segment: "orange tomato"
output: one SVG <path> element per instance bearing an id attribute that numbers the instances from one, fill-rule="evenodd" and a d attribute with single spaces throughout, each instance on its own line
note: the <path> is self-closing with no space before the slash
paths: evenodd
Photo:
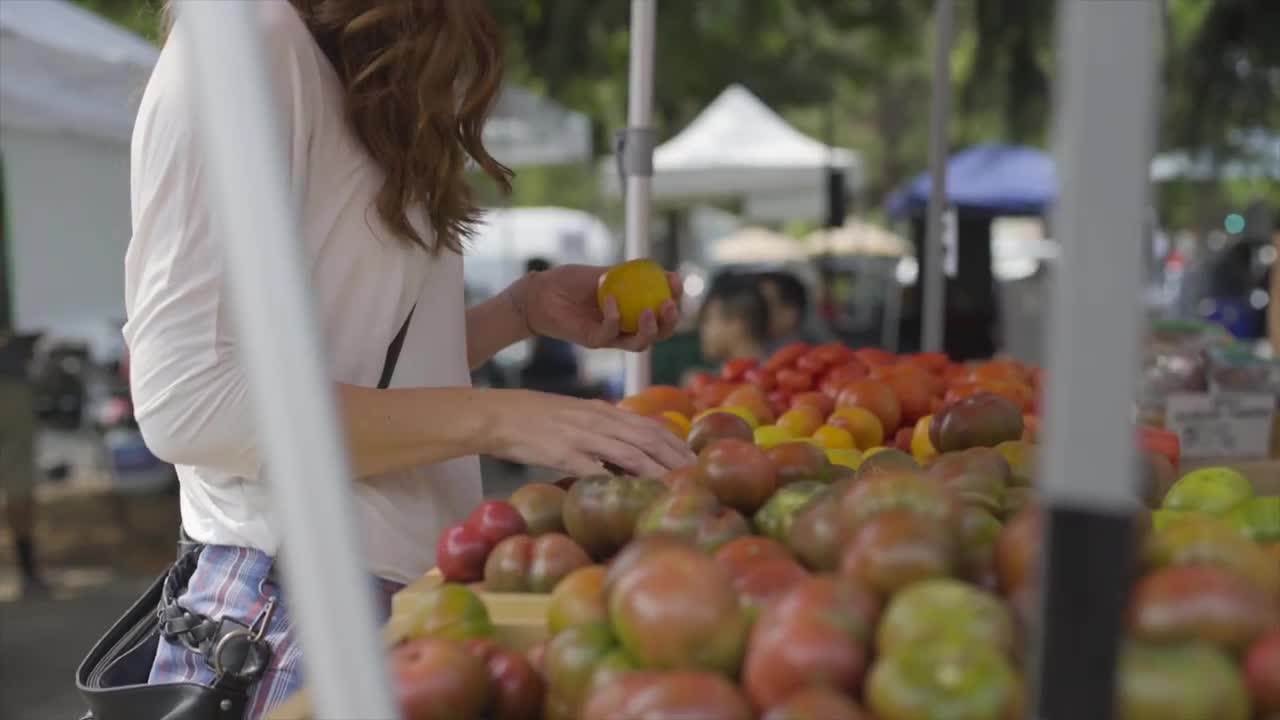
<path id="1" fill-rule="evenodd" d="M 651 399 L 652 403 L 657 406 L 660 412 L 673 411 L 687 417 L 692 416 L 695 412 L 694 401 L 682 390 L 673 386 L 656 385 L 643 390 L 641 394 Z"/>
<path id="2" fill-rule="evenodd" d="M 901 421 L 908 424 L 913 423 L 931 412 L 932 396 L 927 387 L 919 380 L 903 375 L 899 375 L 889 380 L 889 385 L 897 396 L 901 409 Z"/>
<path id="3" fill-rule="evenodd" d="M 698 392 L 694 398 L 695 409 L 699 412 L 720 406 L 728 395 L 741 386 L 732 383 L 718 382 L 713 382 Z"/>
<path id="4" fill-rule="evenodd" d="M 766 396 L 762 390 L 752 385 L 744 385 L 737 388 L 725 396 L 720 404 L 723 407 L 735 407 L 742 408 L 750 412 L 760 424 L 772 424 L 775 416 Z"/>
<path id="5" fill-rule="evenodd" d="M 846 384 L 868 377 L 869 370 L 862 362 L 850 358 L 843 363 L 829 369 L 822 378 L 819 389 L 830 397 L 835 398 Z"/>
<path id="6" fill-rule="evenodd" d="M 853 351 L 853 356 L 867 366 L 888 365 L 896 364 L 899 358 L 892 353 L 878 348 L 872 348 L 863 348 Z"/>
<path id="7" fill-rule="evenodd" d="M 821 447 L 827 450 L 838 449 L 856 449 L 855 441 L 852 435 L 848 430 L 828 425 L 823 425 L 815 430 L 812 434 L 812 439 Z"/>
<path id="8" fill-rule="evenodd" d="M 877 416 L 886 432 L 895 431 L 901 423 L 902 409 L 896 393 L 889 384 L 868 380 L 861 380 L 848 384 L 840 393 L 837 399 L 837 407 L 863 407 Z"/>
<path id="9" fill-rule="evenodd" d="M 805 343 L 792 343 L 781 348 L 774 353 L 766 362 L 764 368 L 771 370 L 776 370 L 793 367 L 796 361 L 805 354 L 809 352 L 809 346 Z"/>
<path id="10" fill-rule="evenodd" d="M 911 364 L 931 371 L 938 372 L 943 370 L 948 366 L 950 361 L 944 353 L 936 352 L 920 352 L 909 355 L 905 358 L 906 362 Z"/>
<path id="11" fill-rule="evenodd" d="M 660 413 L 663 409 L 658 406 L 653 398 L 642 393 L 635 395 L 626 397 L 617 403 L 617 407 L 639 415 L 648 416 L 652 416 Z"/>
<path id="12" fill-rule="evenodd" d="M 834 410 L 835 402 L 832 398 L 821 392 L 811 391 L 796 394 L 791 400 L 791 407 L 801 406 L 801 405 L 814 407 L 822 417 L 826 417 Z"/>
<path id="13" fill-rule="evenodd" d="M 823 417 L 815 407 L 800 405 L 786 411 L 779 416 L 775 424 L 779 427 L 784 428 L 795 437 L 803 438 L 811 436 L 823 423 Z"/>
<path id="14" fill-rule="evenodd" d="M 597 300 L 602 312 L 608 297 L 613 297 L 617 304 L 619 315 L 619 327 L 623 332 L 634 333 L 639 329 L 640 318 L 645 311 L 658 312 L 664 303 L 672 299 L 671 285 L 666 271 L 657 263 L 648 259 L 636 259 L 614 266 L 601 277 L 597 292 Z"/>
<path id="15" fill-rule="evenodd" d="M 880 445 L 884 439 L 884 431 L 882 423 L 876 415 L 867 409 L 859 407 L 842 407 L 833 411 L 826 421 L 828 426 L 846 430 L 852 437 L 858 449 L 866 450 Z"/>

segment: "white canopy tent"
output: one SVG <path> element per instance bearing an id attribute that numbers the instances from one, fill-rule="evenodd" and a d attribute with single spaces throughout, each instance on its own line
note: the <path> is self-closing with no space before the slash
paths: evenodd
<path id="1" fill-rule="evenodd" d="M 789 236 L 760 227 L 744 227 L 711 243 L 710 252 L 711 260 L 720 265 L 737 264 L 782 264 L 806 262 L 809 258 L 804 245 L 798 240 Z"/>
<path id="2" fill-rule="evenodd" d="M 494 294 L 520 277 L 526 260 L 536 257 L 545 258 L 555 263 L 583 263 L 605 265 L 617 262 L 620 252 L 614 235 L 603 221 L 590 213 L 561 207 L 520 207 L 488 210 L 483 224 L 468 242 L 465 260 L 465 274 L 468 287 L 482 295 Z"/>
<path id="3" fill-rule="evenodd" d="M 66 333 L 123 317 L 123 260 L 130 233 L 129 198 L 129 141 L 138 100 L 158 52 L 148 42 L 65 0 L 4 0 L 0 5 L 0 154 L 4 174 L 8 225 L 3 259 L 8 272 L 12 320 L 19 331 L 60 330 Z"/>
<path id="4" fill-rule="evenodd" d="M 670 205 L 720 199 L 741 199 L 743 215 L 749 220 L 766 221 L 821 217 L 826 210 L 826 167 L 833 166 L 844 171 L 850 189 L 860 187 L 862 179 L 858 154 L 848 149 L 830 147 L 799 132 L 746 88 L 736 84 L 727 88 L 682 131 L 654 150 L 653 202 Z M 604 169 L 605 191 L 616 196 L 621 192 L 616 167 L 611 161 Z"/>

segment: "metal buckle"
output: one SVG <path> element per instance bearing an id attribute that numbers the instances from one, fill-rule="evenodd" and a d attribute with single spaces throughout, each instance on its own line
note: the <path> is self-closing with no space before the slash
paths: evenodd
<path id="1" fill-rule="evenodd" d="M 221 679 L 229 675 L 238 679 L 255 679 L 265 670 L 270 658 L 270 646 L 258 648 L 266 645 L 264 637 L 274 613 L 277 599 L 273 596 L 268 599 L 267 603 L 252 625 L 246 628 L 232 630 L 221 637 L 209 653 L 208 660 L 217 677 Z M 250 662 L 248 673 L 243 667 L 235 673 L 230 673 L 223 663 L 223 654 L 233 639 L 244 639 L 248 644 L 246 659 L 258 649 L 264 657 L 261 667 L 255 668 Z"/>

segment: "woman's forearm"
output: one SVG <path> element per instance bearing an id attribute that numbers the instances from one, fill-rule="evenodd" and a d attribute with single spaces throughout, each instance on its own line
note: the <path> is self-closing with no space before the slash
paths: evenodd
<path id="1" fill-rule="evenodd" d="M 414 388 L 381 390 L 338 383 L 337 393 L 348 444 L 348 451 L 355 476 L 363 478 L 383 473 L 431 464 L 459 457 L 490 452 L 494 433 L 492 414 L 486 408 L 484 391 L 470 388 Z"/>
<path id="2" fill-rule="evenodd" d="M 520 307 L 524 281 L 520 280 L 492 298 L 468 309 L 466 315 L 467 354 L 470 368 L 474 369 L 481 366 L 502 349 L 528 338 L 531 334 Z"/>

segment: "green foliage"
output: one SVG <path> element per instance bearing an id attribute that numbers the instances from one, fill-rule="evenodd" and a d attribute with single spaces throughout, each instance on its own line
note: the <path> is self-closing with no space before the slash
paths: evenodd
<path id="1" fill-rule="evenodd" d="M 742 82 L 804 132 L 862 151 L 870 183 L 862 208 L 876 208 L 884 194 L 926 164 L 934 0 L 674 0 L 660 4 L 656 42 L 655 122 L 663 138 L 675 133 L 728 84 Z M 1222 145 L 1232 128 L 1280 128 L 1280 43 L 1273 38 L 1280 23 L 1278 0 L 1165 0 L 1161 148 Z M 994 139 L 1043 145 L 1047 140 L 1055 41 L 1056 0 L 957 0 L 957 34 L 953 52 L 954 112 L 951 126 L 953 147 Z M 624 0 L 488 0 L 507 35 L 509 77 L 593 118 L 596 148 L 605 153 L 626 115 L 629 3 Z M 514 202 L 592 207 L 598 204 L 595 167 L 524 170 L 517 182 Z M 76 0 L 82 4 L 150 38 L 158 38 L 158 0 Z M 1185 197 L 1186 191 L 1175 188 L 1161 194 L 1169 199 Z"/>

